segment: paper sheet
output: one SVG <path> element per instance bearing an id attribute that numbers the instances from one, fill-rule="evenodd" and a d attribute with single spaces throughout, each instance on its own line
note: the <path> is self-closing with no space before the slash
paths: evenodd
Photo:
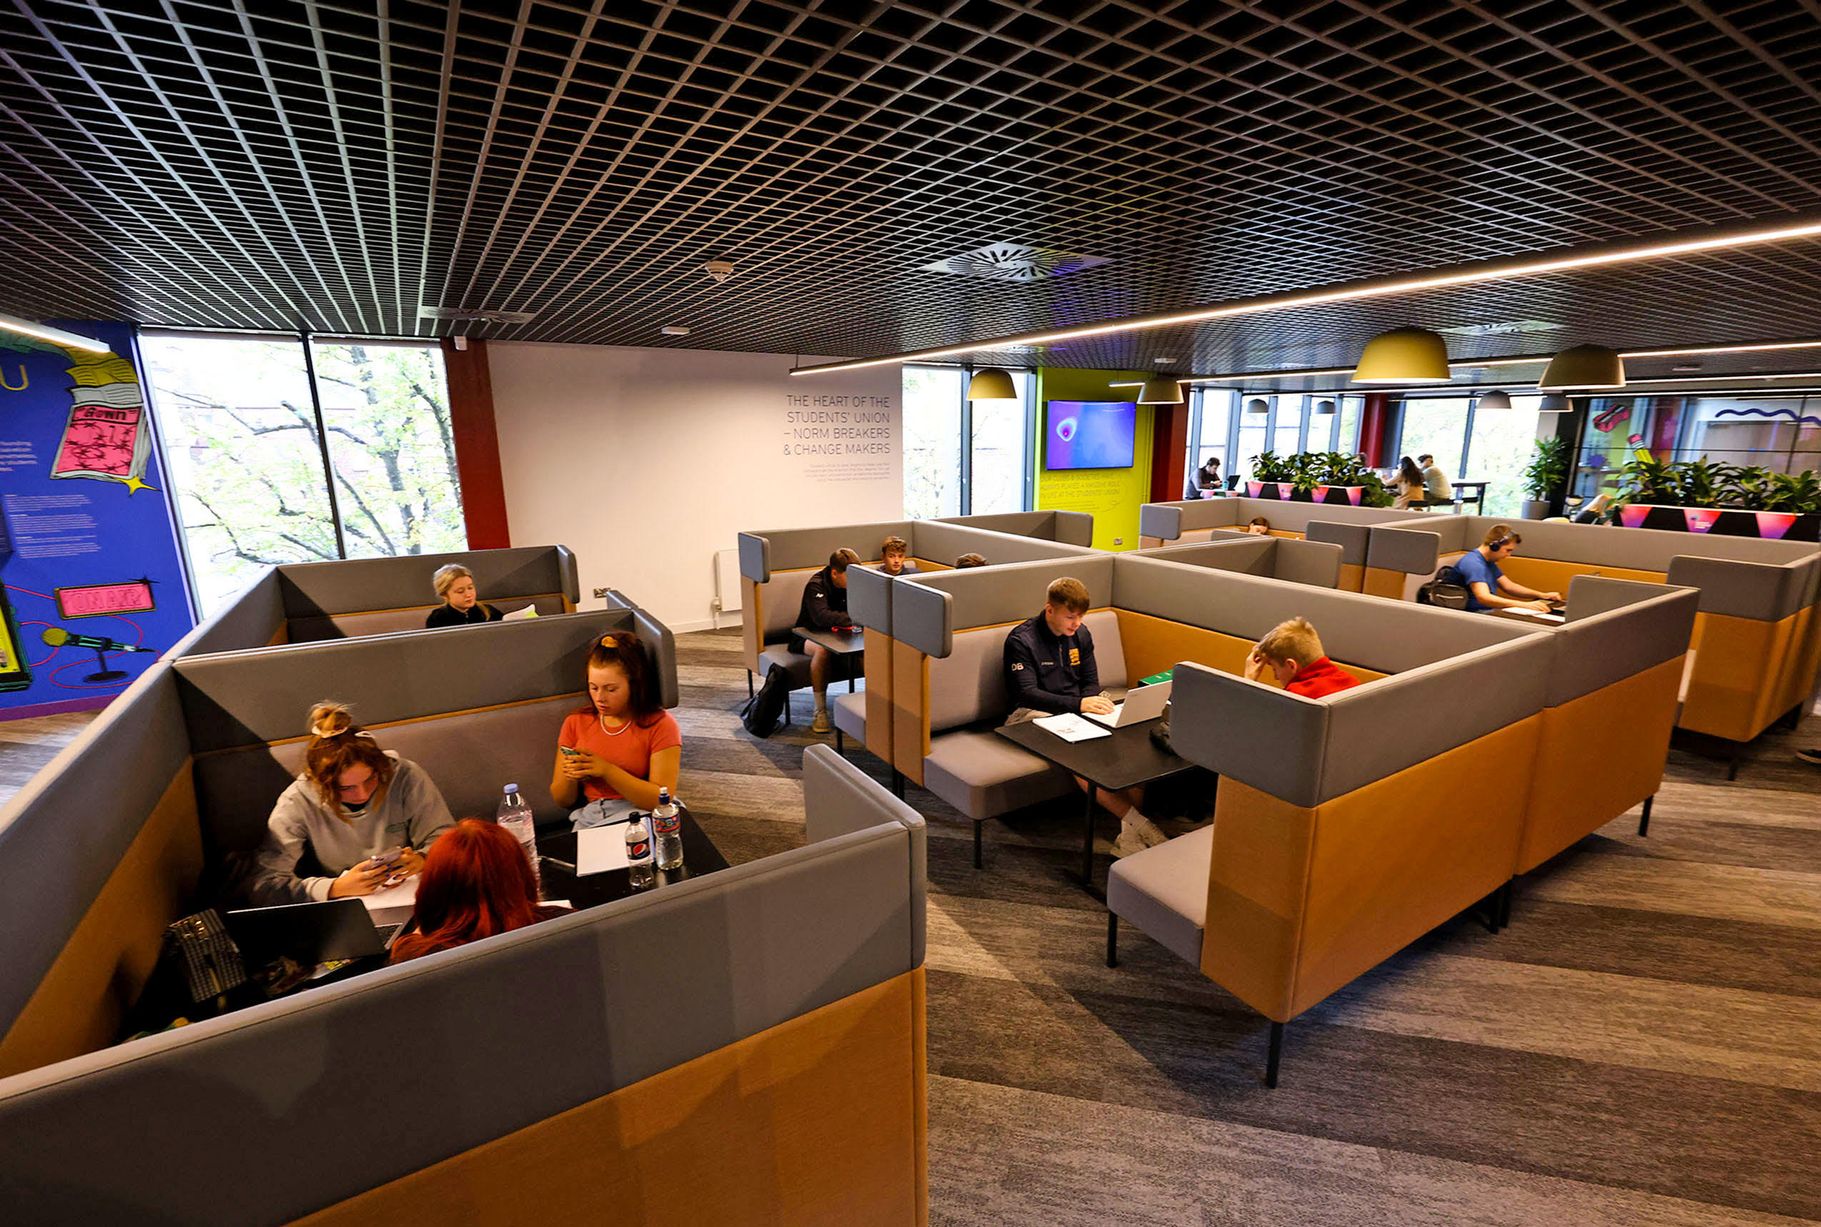
<path id="1" fill-rule="evenodd" d="M 531 619 L 539 616 L 534 603 L 522 609 L 507 613 L 502 616 L 501 621 L 509 621 Z"/>
<path id="2" fill-rule="evenodd" d="M 578 833 L 577 868 L 577 877 L 628 867 L 625 823 L 615 823 L 607 826 L 586 829 Z"/>
<path id="3" fill-rule="evenodd" d="M 420 875 L 414 875 L 396 886 L 377 891 L 360 897 L 375 922 L 401 921 L 409 917 L 413 910 Z"/>
<path id="4" fill-rule="evenodd" d="M 1071 743 L 1111 736 L 1110 731 L 1098 727 L 1073 712 L 1033 719 L 1032 723 Z"/>

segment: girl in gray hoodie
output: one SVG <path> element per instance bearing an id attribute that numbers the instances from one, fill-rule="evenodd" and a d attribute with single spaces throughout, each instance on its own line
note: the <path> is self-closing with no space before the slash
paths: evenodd
<path id="1" fill-rule="evenodd" d="M 269 819 L 267 835 L 256 857 L 250 892 L 254 903 L 265 905 L 315 901 L 368 894 L 380 888 L 389 878 L 410 876 L 422 867 L 424 849 L 454 821 L 444 800 L 424 769 L 383 749 L 354 722 L 346 705 L 325 701 L 312 708 L 304 771 L 280 796 Z M 307 844 L 328 876 L 299 876 L 296 870 Z"/>

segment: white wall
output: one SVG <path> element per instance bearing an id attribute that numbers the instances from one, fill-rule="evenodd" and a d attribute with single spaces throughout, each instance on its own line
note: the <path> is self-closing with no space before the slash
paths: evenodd
<path id="1" fill-rule="evenodd" d="M 577 552 L 585 608 L 599 608 L 590 595 L 595 587 L 617 587 L 677 631 L 713 626 L 714 554 L 735 547 L 738 531 L 902 518 L 901 385 L 896 364 L 824 376 L 790 378 L 791 356 L 668 349 L 493 342 L 488 347 L 508 517 L 513 545 L 564 543 Z M 730 613 L 719 624 L 738 624 Z"/>

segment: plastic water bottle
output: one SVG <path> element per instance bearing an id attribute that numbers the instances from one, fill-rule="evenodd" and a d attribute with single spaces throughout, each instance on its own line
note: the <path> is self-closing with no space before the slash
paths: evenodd
<path id="1" fill-rule="evenodd" d="M 497 824 L 505 829 L 517 839 L 531 866 L 534 878 L 541 885 L 535 841 L 535 824 L 531 810 L 520 794 L 517 783 L 508 783 L 505 787 L 503 796 L 496 815 Z"/>
<path id="2" fill-rule="evenodd" d="M 668 871 L 679 869 L 683 866 L 684 856 L 680 832 L 680 814 L 678 808 L 673 802 L 667 788 L 661 788 L 658 806 L 652 812 L 652 820 L 657 868 Z"/>
<path id="3" fill-rule="evenodd" d="M 630 887 L 635 891 L 649 888 L 655 881 L 652 841 L 643 816 L 635 811 L 625 823 L 625 835 Z"/>

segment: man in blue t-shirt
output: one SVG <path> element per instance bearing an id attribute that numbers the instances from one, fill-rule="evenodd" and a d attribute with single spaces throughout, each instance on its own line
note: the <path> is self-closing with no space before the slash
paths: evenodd
<path id="1" fill-rule="evenodd" d="M 1519 608 L 1547 612 L 1564 600 L 1560 593 L 1535 591 L 1506 577 L 1498 564 L 1512 555 L 1522 538 L 1508 526 L 1499 524 L 1488 531 L 1481 545 L 1452 564 L 1461 574 L 1468 591 L 1467 611 L 1480 612 L 1504 608 Z"/>

